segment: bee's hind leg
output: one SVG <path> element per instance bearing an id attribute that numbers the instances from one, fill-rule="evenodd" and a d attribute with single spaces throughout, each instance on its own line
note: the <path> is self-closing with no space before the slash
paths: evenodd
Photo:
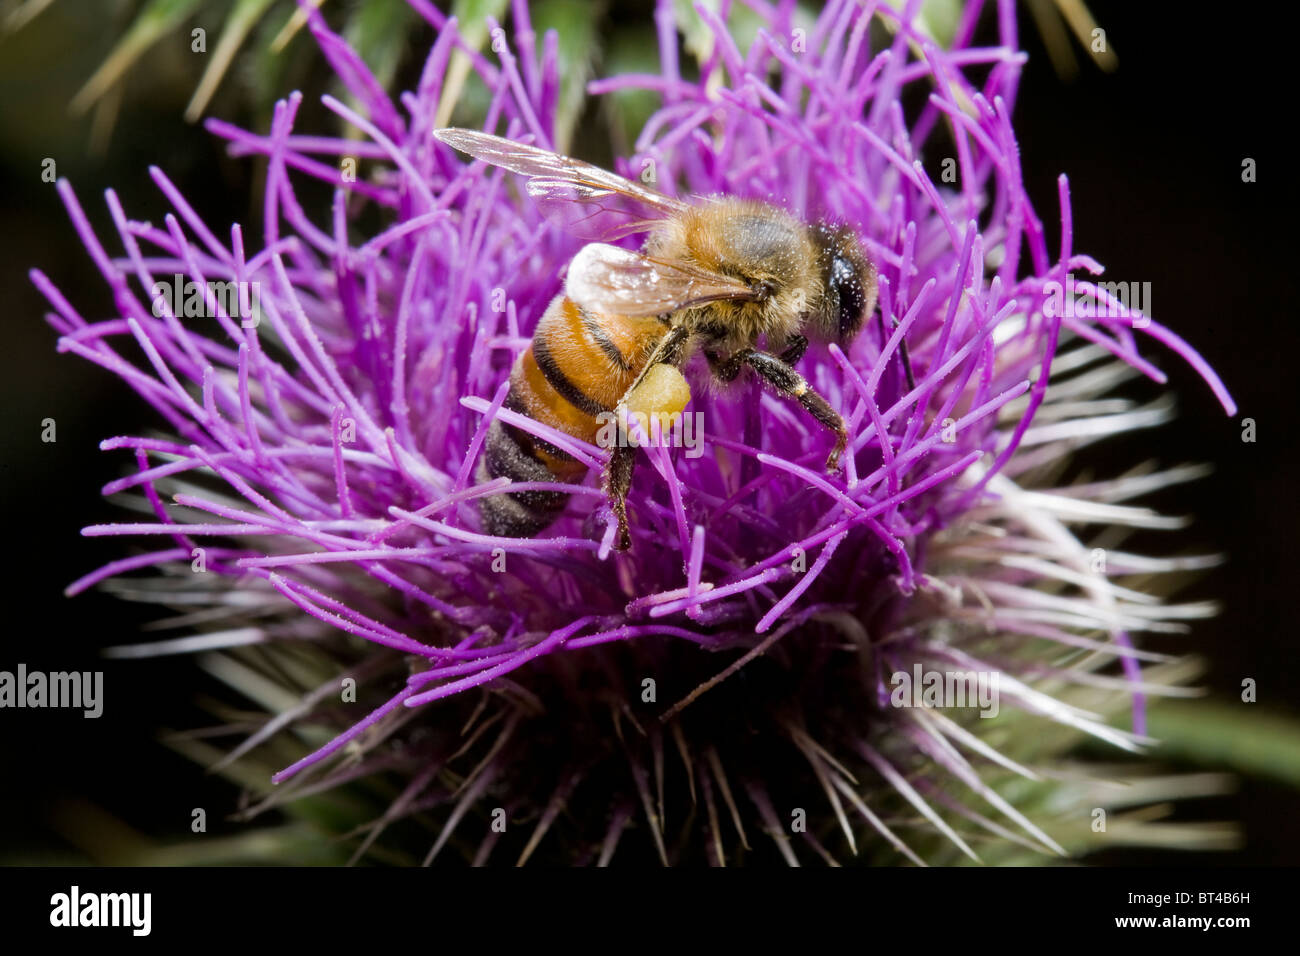
<path id="1" fill-rule="evenodd" d="M 715 354 L 705 353 L 716 378 L 723 382 L 734 381 L 743 366 L 749 366 L 768 384 L 783 396 L 795 398 L 821 424 L 836 434 L 836 442 L 826 462 L 826 471 L 831 472 L 838 470 L 840 457 L 847 445 L 847 431 L 842 416 L 832 408 L 826 400 L 810 386 L 806 380 L 781 357 L 745 347 L 733 353 L 724 360 L 720 360 Z M 800 344 L 795 342 L 787 350 L 787 354 Z"/>
<path id="2" fill-rule="evenodd" d="M 606 494 L 617 523 L 617 538 L 615 546 L 617 550 L 624 551 L 628 550 L 631 544 L 626 502 L 631 484 L 635 460 L 635 448 L 620 442 L 611 451 L 610 459 L 604 473 L 603 483 Z"/>
<path id="3" fill-rule="evenodd" d="M 624 426 L 628 412 L 628 403 L 651 375 L 657 366 L 666 365 L 675 368 L 681 363 L 690 332 L 686 326 L 675 326 L 657 344 L 642 370 L 628 388 L 613 411 L 617 418 L 619 440 L 611 450 L 611 455 L 603 475 L 603 485 L 618 525 L 616 549 L 621 551 L 628 550 L 631 545 L 626 503 L 631 484 L 636 452 L 636 448 L 627 438 Z"/>

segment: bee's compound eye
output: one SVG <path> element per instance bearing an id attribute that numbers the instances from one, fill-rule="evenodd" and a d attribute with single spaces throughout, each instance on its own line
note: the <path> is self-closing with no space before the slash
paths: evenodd
<path id="1" fill-rule="evenodd" d="M 843 341 L 848 341 L 854 338 L 866 320 L 867 294 L 859 267 L 854 261 L 842 256 L 835 256 L 832 261 L 829 278 L 829 282 L 836 292 L 838 300 L 838 310 L 837 321 L 839 338 Z"/>

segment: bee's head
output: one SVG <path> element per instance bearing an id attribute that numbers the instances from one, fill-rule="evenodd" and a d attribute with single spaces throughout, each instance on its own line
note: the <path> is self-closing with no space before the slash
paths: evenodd
<path id="1" fill-rule="evenodd" d="M 820 308 L 810 314 L 810 328 L 822 338 L 846 344 L 854 339 L 874 311 L 877 297 L 876 269 L 865 254 L 857 237 L 849 228 L 821 223 L 810 230 L 818 250 L 818 265 L 824 293 Z"/>

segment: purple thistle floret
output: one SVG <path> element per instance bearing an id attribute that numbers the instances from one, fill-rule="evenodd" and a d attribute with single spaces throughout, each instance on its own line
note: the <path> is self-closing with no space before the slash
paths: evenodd
<path id="1" fill-rule="evenodd" d="M 513 44 L 481 56 L 430 3 L 411 2 L 438 33 L 416 90 L 391 101 L 357 55 L 311 10 L 309 28 L 356 105 L 323 99 L 363 140 L 295 133 L 300 95 L 279 102 L 265 136 L 209 121 L 234 154 L 268 159 L 261 239 L 206 225 L 160 169 L 150 173 L 175 210 L 160 226 L 129 219 L 111 190 L 106 195 L 122 253 L 105 251 L 66 181 L 57 188 L 113 295 L 116 316 L 87 320 L 37 271 L 60 345 L 124 378 L 164 420 L 171 437 L 114 437 L 101 447 L 134 453 L 137 471 L 104 487 L 105 495 L 141 494 L 150 520 L 88 527 L 84 533 L 163 542 L 81 578 L 68 593 L 144 568 L 164 570 L 156 600 L 181 606 L 178 591 L 201 591 L 214 612 L 198 632 L 161 645 L 168 652 L 346 639 L 350 676 L 384 699 L 369 714 L 277 773 L 278 799 L 387 769 L 405 773 L 408 784 L 365 843 L 391 822 L 437 806 L 448 810 L 429 860 L 475 805 L 540 816 L 524 858 L 607 760 L 622 760 L 623 779 L 588 799 L 604 862 L 635 811 L 643 812 L 660 859 L 690 859 L 664 841 L 664 742 L 682 757 L 708 860 L 726 857 L 718 818 L 729 813 L 744 847 L 743 802 L 793 861 L 783 820 L 804 782 L 783 783 L 743 739 L 757 726 L 797 757 L 808 784 L 824 792 L 854 852 L 853 814 L 905 857 L 920 862 L 860 789 L 863 778 L 883 780 L 904 813 L 919 812 L 952 847 L 975 856 L 954 826 L 1006 833 L 945 791 L 956 780 L 1012 818 L 1037 847 L 1061 848 L 982 780 L 985 769 L 1040 777 L 984 743 L 981 721 L 890 707 L 890 674 L 917 666 L 999 672 L 1002 703 L 1033 718 L 1014 725 L 1023 735 L 1053 721 L 1135 751 L 1143 742 L 1141 699 L 1162 690 L 1160 656 L 1133 650 L 1130 631 L 1173 628 L 1205 607 L 1159 605 L 1088 570 L 1089 551 L 1066 526 L 1099 522 L 1163 528 L 1169 520 L 1117 501 L 1188 476 L 1171 472 L 1074 489 L 1030 490 L 1035 474 L 1096 437 L 1157 422 L 1164 412 L 1096 398 L 1134 371 L 1166 380 L 1137 347 L 1144 333 L 1190 362 L 1232 414 L 1233 403 L 1210 367 L 1183 340 L 1086 280 L 1075 286 L 1103 315 L 1058 314 L 1051 285 L 1101 267 L 1073 249 L 1068 183 L 1059 179 L 1059 227 L 1047 228 L 1024 188 L 1011 117 L 1022 67 L 1012 3 L 997 4 L 997 46 L 971 45 L 984 3 L 967 4 L 950 47 L 941 49 L 916 22 L 920 3 L 830 2 L 814 23 L 795 19 L 795 3 L 748 3 L 764 24 L 745 53 L 713 11 L 696 9 L 714 36 L 695 79 L 681 70 L 671 1 L 658 4 L 661 73 L 593 82 L 592 95 L 649 89 L 662 101 L 617 171 L 634 179 L 652 162 L 661 191 L 751 197 L 855 229 L 879 271 L 879 313 L 849 348 L 813 346 L 799 370 L 849 423 L 843 474 L 822 471 L 831 439 L 795 404 L 753 386 L 716 393 L 698 387 L 688 411 L 703 414 L 703 455 L 661 445 L 642 449 L 629 502 L 633 547 L 620 555 L 598 475 L 609 453 L 502 407 L 510 369 L 582 243 L 543 217 L 514 176 L 470 162 L 432 137 L 451 57 L 464 55 L 491 96 L 485 129 L 553 149 L 560 83 L 556 36 L 535 37 L 523 0 L 513 4 Z M 476 500 L 508 483 L 474 484 L 475 466 L 494 418 L 549 441 L 591 467 L 588 481 L 510 486 L 571 494 L 565 516 L 534 539 L 493 538 L 482 533 Z M 353 720 L 316 707 L 338 692 L 335 676 L 236 750 L 241 755 L 293 722 Z M 183 318 L 153 290 L 178 274 L 203 288 L 205 319 Z M 1133 734 L 1106 725 L 1097 699 L 1067 700 L 1072 683 L 1134 705 Z M 1114 552 L 1107 573 L 1154 573 L 1192 566 Z M 393 755 L 378 746 L 411 721 L 443 729 Z M 335 188 L 330 210 L 305 208 L 294 189 L 303 176 Z M 567 722 L 601 742 L 567 745 L 553 768 L 544 759 Z M 256 284 L 236 315 L 208 283 Z M 483 708 L 501 717 L 481 739 L 460 736 L 467 715 L 483 729 Z M 786 675 L 740 680 L 761 656 Z M 359 221 L 380 208 L 384 229 L 358 239 Z M 644 677 L 677 703 L 645 704 Z M 572 859 L 596 855 L 592 839 L 577 835 Z M 438 781 L 454 761 L 463 763 L 456 788 Z M 1059 394 L 1054 377 L 1089 367 Z M 758 682 L 764 703 L 741 715 Z M 824 832 L 803 835 L 820 857 Z M 955 184 L 938 173 L 955 159 Z"/>

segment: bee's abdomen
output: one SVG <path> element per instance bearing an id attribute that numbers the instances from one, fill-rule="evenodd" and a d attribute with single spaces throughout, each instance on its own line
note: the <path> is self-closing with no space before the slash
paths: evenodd
<path id="1" fill-rule="evenodd" d="M 595 316 L 561 295 L 554 299 L 539 323 L 531 345 L 515 362 L 505 407 L 583 441 L 594 442 L 601 425 L 599 416 L 613 410 L 643 364 L 647 340 L 651 346 L 663 329 L 657 320 L 632 320 Z M 560 448 L 517 427 L 496 420 L 490 428 L 476 476 L 480 482 L 503 476 L 519 482 L 557 481 L 576 482 L 583 478 L 587 467 Z M 496 536 L 531 537 L 551 525 L 565 508 L 569 494 L 547 491 L 527 491 L 489 496 L 479 500 L 485 532 Z"/>
<path id="2" fill-rule="evenodd" d="M 564 509 L 568 496 L 560 492 L 527 491 L 489 496 L 480 499 L 480 511 L 485 533 L 496 536 L 515 537 L 531 537 L 548 527 Z M 534 439 L 520 429 L 495 421 L 490 427 L 476 477 L 480 483 L 499 477 L 507 477 L 514 481 L 553 481 L 557 478 L 543 461 L 532 444 Z"/>

